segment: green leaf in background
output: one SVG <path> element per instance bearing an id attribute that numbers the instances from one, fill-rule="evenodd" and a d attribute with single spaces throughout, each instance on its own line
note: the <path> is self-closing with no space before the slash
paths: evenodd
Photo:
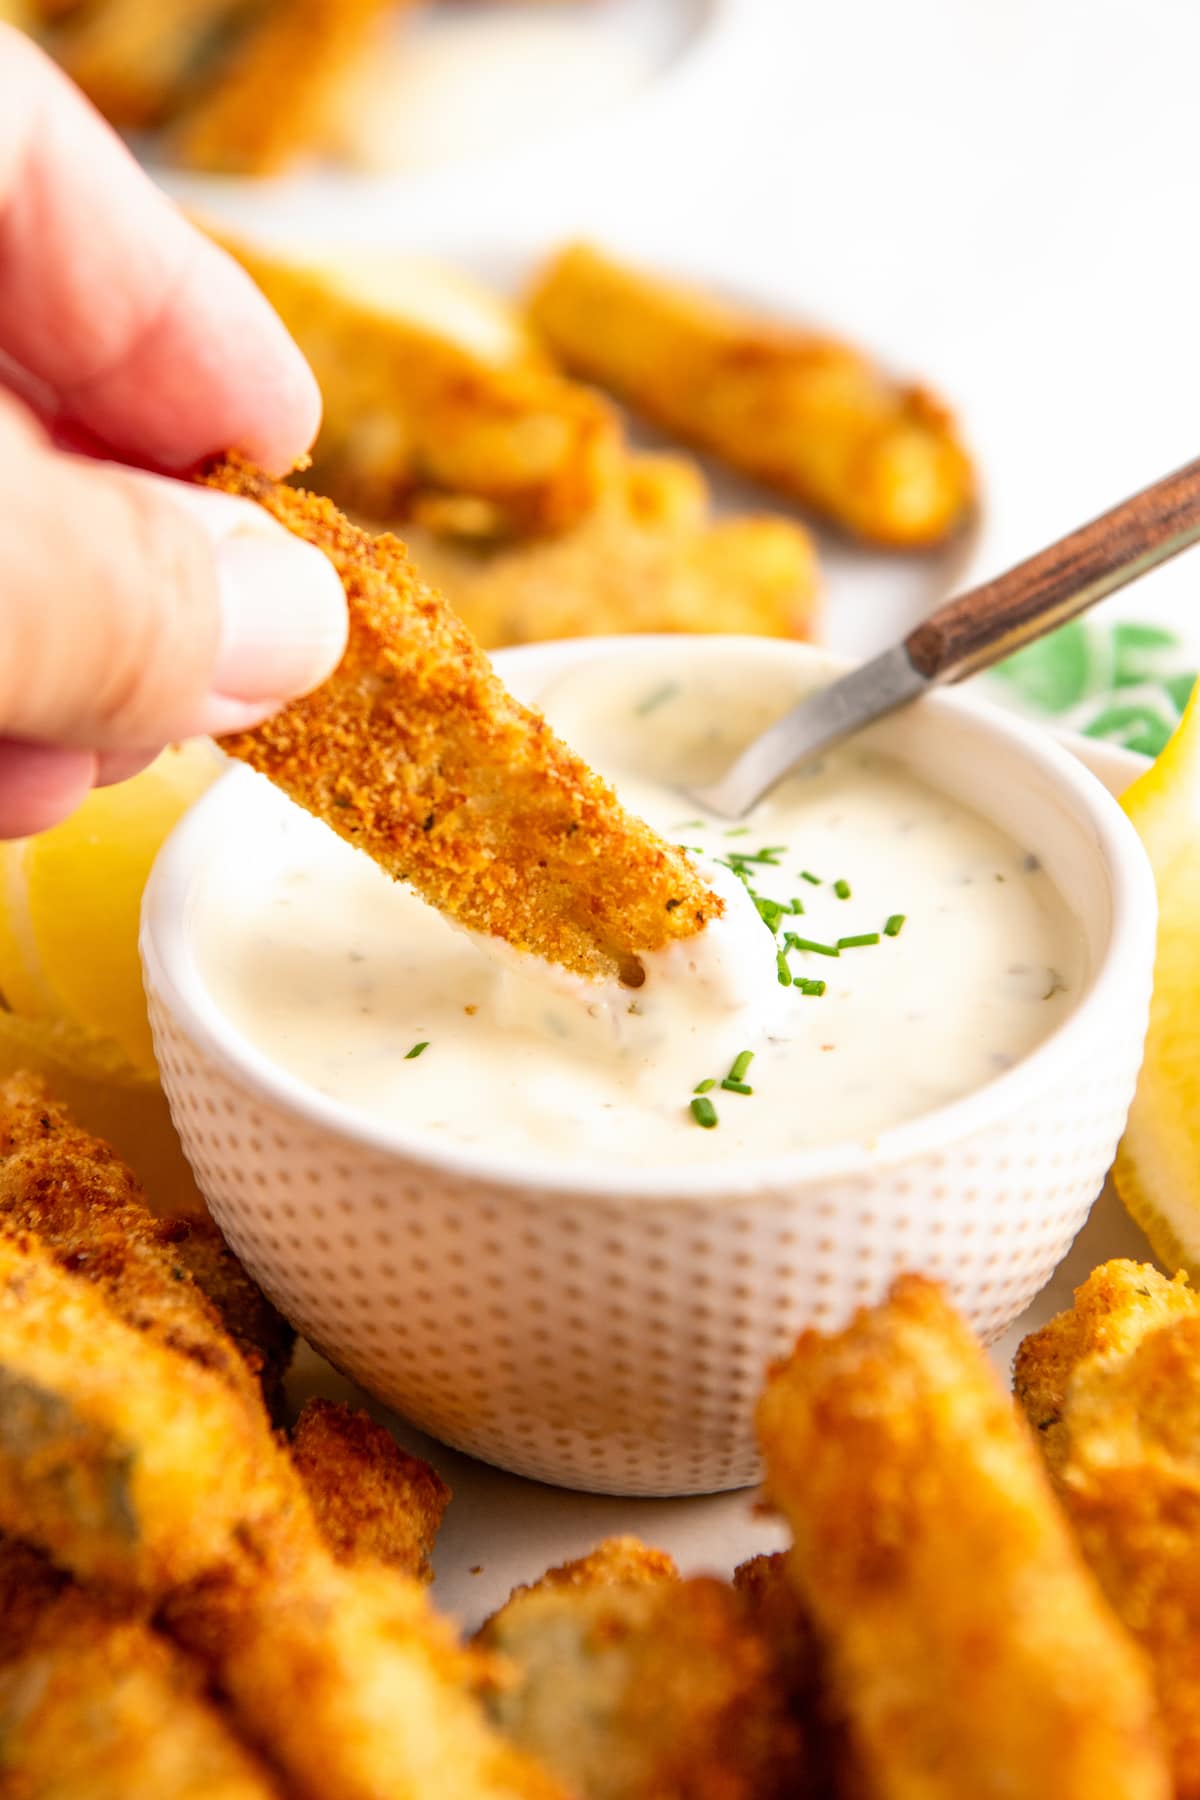
<path id="1" fill-rule="evenodd" d="M 1091 633 L 1081 621 L 1073 621 L 1017 652 L 998 665 L 995 672 L 1011 684 L 1025 704 L 1056 716 L 1069 711 L 1086 697 L 1112 686 L 1113 659 L 1110 639 Z"/>
<path id="2" fill-rule="evenodd" d="M 1156 757 L 1166 745 L 1177 723 L 1174 715 L 1151 702 L 1131 704 L 1114 704 L 1103 709 L 1082 727 L 1086 735 L 1113 743 L 1150 757 Z"/>
<path id="3" fill-rule="evenodd" d="M 1161 685 L 1181 715 L 1186 707 L 1197 679 L 1196 671 L 1173 674 L 1164 679 Z"/>
<path id="4" fill-rule="evenodd" d="M 1178 637 L 1174 632 L 1159 626 L 1130 621 L 1115 623 L 1111 632 L 1113 659 L 1112 685 L 1116 688 L 1152 683 L 1165 683 L 1180 646 Z"/>

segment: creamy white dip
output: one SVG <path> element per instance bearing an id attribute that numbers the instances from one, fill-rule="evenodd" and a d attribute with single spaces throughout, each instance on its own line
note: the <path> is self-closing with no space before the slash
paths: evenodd
<path id="1" fill-rule="evenodd" d="M 198 899 L 198 946 L 213 994 L 240 1031 L 271 1058 L 329 1097 L 442 1142 L 564 1163 L 671 1164 L 740 1158 L 845 1141 L 869 1143 L 885 1130 L 970 1092 L 1019 1060 L 1071 1010 L 1087 976 L 1083 934 L 1034 856 L 990 824 L 878 752 L 849 745 L 778 788 L 739 828 L 700 813 L 678 787 L 717 772 L 758 726 L 755 669 L 732 652 L 721 660 L 655 657 L 589 663 L 556 680 L 540 698 L 551 723 L 619 789 L 629 807 L 693 853 L 726 898 L 726 917 L 697 937 L 646 959 L 647 982 L 637 990 L 590 986 L 511 953 L 495 955 L 393 883 L 366 858 L 294 808 L 276 808 L 252 855 L 211 870 Z M 744 1050 L 741 1084 L 750 1094 L 721 1086 Z"/>

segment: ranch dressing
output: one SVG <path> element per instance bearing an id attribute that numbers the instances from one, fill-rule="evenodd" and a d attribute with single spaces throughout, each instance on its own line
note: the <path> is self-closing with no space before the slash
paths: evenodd
<path id="1" fill-rule="evenodd" d="M 627 806 L 690 851 L 727 903 L 724 916 L 701 933 L 644 959 L 648 978 L 639 990 L 584 982 L 458 930 L 307 815 L 275 804 L 250 856 L 211 871 L 199 900 L 198 945 L 215 998 L 248 1040 L 322 1093 L 438 1142 L 566 1164 L 697 1164 L 878 1137 L 885 1130 L 965 1095 L 1015 1063 L 1066 1017 L 1087 976 L 1082 933 L 1034 856 L 999 830 L 879 752 L 851 743 L 784 783 L 736 828 L 680 798 L 679 784 L 717 773 L 758 726 L 753 667 L 659 656 L 588 664 L 556 680 L 539 701 L 558 731 L 616 786 Z M 742 1091 L 721 1086 L 745 1050 L 740 1067 Z"/>

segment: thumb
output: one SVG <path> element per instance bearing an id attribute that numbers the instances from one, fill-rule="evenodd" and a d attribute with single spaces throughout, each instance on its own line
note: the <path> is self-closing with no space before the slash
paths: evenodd
<path id="1" fill-rule="evenodd" d="M 330 562 L 250 503 L 139 472 L 69 457 L 49 447 L 28 418 L 7 405 L 0 412 L 0 712 L 0 736 L 88 750 L 125 752 L 191 735 L 244 729 L 327 677 L 340 658 L 346 639 L 345 595 Z"/>

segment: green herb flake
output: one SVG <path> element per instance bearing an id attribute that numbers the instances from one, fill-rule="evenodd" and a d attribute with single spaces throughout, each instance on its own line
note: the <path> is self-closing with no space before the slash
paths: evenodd
<path id="1" fill-rule="evenodd" d="M 731 1067 L 728 1079 L 738 1082 L 744 1081 L 745 1077 L 750 1065 L 754 1059 L 754 1053 L 745 1049 L 737 1055 Z"/>
<path id="2" fill-rule="evenodd" d="M 786 954 L 783 950 L 777 954 L 777 976 L 779 984 L 786 987 L 792 985 L 793 978 L 786 959 Z"/>
<path id="3" fill-rule="evenodd" d="M 411 1060 L 420 1056 L 429 1046 L 429 1041 L 425 1040 L 417 1043 L 405 1053 L 404 1060 Z"/>
<path id="4" fill-rule="evenodd" d="M 694 1094 L 701 1095 L 708 1093 L 716 1086 L 716 1082 L 714 1078 L 706 1078 L 697 1084 L 693 1091 Z"/>
<path id="5" fill-rule="evenodd" d="M 696 1123 L 704 1129 L 711 1129 L 716 1127 L 718 1123 L 718 1115 L 712 1102 L 706 1096 L 692 1099 L 690 1106 L 690 1111 Z"/>
<path id="6" fill-rule="evenodd" d="M 678 681 L 671 681 L 665 683 L 645 696 L 634 709 L 636 717 L 646 717 L 674 697 L 680 691 Z"/>
<path id="7" fill-rule="evenodd" d="M 721 1081 L 721 1088 L 726 1091 L 737 1093 L 744 1096 L 749 1096 L 753 1094 L 753 1088 L 741 1081 L 726 1078 Z"/>
<path id="8" fill-rule="evenodd" d="M 851 888 L 849 882 L 844 879 L 838 879 L 834 884 L 834 893 L 839 899 L 846 900 L 851 897 Z"/>
<path id="9" fill-rule="evenodd" d="M 889 916 L 883 928 L 884 935 L 891 938 L 898 937 L 906 921 L 906 915 L 897 913 Z"/>
<path id="10" fill-rule="evenodd" d="M 838 951 L 849 948 L 878 945 L 882 939 L 879 932 L 853 935 L 839 938 L 837 942 Z"/>
<path id="11" fill-rule="evenodd" d="M 840 946 L 830 945 L 802 937 L 789 931 L 784 938 L 788 948 L 836 958 L 840 950 Z"/>
<path id="12" fill-rule="evenodd" d="M 822 885 L 821 878 L 810 871 L 800 871 L 799 878 L 813 885 Z"/>

